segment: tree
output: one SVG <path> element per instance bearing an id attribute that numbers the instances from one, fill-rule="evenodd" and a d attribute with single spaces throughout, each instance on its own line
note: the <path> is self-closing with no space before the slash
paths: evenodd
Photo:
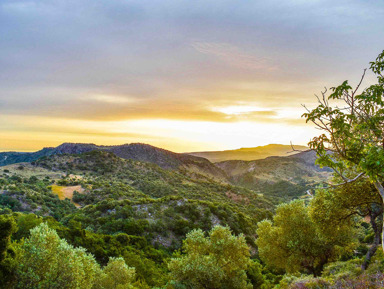
<path id="1" fill-rule="evenodd" d="M 169 264 L 169 268 L 171 272 L 171 277 L 174 282 L 179 285 L 183 285 L 187 288 L 191 288 L 198 289 L 202 288 L 219 289 L 232 289 L 253 288 L 247 281 L 246 269 L 250 263 L 250 255 L 248 246 L 243 235 L 236 236 L 232 235 L 229 227 L 215 226 L 209 233 L 209 237 L 205 237 L 204 232 L 199 229 L 189 233 L 183 243 L 183 250 L 185 254 L 180 257 L 172 259 Z"/>
<path id="2" fill-rule="evenodd" d="M 41 289 L 46 288 L 82 288 L 87 289 L 92 287 L 98 274 L 100 274 L 101 269 L 91 254 L 86 253 L 85 249 L 81 248 L 75 248 L 62 239 L 60 239 L 55 230 L 51 229 L 44 223 L 43 223 L 31 230 L 31 236 L 19 247 L 19 257 L 17 271 L 17 288 L 26 288 L 30 289 L 37 288 Z"/>
<path id="3" fill-rule="evenodd" d="M 354 182 L 359 179 L 365 179 L 373 184 L 384 203 L 384 106 L 384 51 L 370 64 L 370 69 L 377 78 L 377 82 L 361 91 L 360 87 L 364 79 L 366 70 L 365 69 L 360 83 L 353 89 L 346 80 L 339 86 L 331 88 L 331 94 L 327 97 L 327 89 L 322 93 L 322 97 L 317 97 L 319 104 L 314 110 L 307 109 L 307 113 L 303 114 L 307 122 L 313 122 L 323 133 L 309 141 L 310 148 L 316 151 L 318 156 L 317 164 L 332 168 L 342 182 L 335 185 L 341 185 Z"/>
<path id="4" fill-rule="evenodd" d="M 335 227 L 341 223 L 352 223 L 355 216 L 368 217 L 374 232 L 374 240 L 367 253 L 362 266 L 363 270 L 367 269 L 371 259 L 375 253 L 380 243 L 382 227 L 380 225 L 382 220 L 383 206 L 380 196 L 376 191 L 373 185 L 364 180 L 357 180 L 357 181 L 341 186 L 325 189 L 317 190 L 315 196 L 311 201 L 310 216 L 321 226 L 324 231 L 328 230 L 331 235 Z"/>
<path id="5" fill-rule="evenodd" d="M 273 218 L 273 222 L 269 220 L 259 221 L 257 231 L 258 239 L 256 240 L 259 250 L 260 257 L 267 265 L 281 269 L 285 269 L 289 273 L 300 271 L 305 271 L 317 276 L 319 276 L 325 264 L 337 258 L 340 254 L 349 249 L 352 249 L 352 244 L 353 231 L 351 227 L 344 224 L 340 224 L 333 228 L 332 232 L 323 231 L 321 227 L 311 219 L 308 208 L 303 201 L 296 200 L 286 204 L 279 205 Z"/>
<path id="6" fill-rule="evenodd" d="M 98 278 L 96 284 L 95 289 L 131 289 L 136 288 L 132 284 L 135 278 L 135 269 L 128 267 L 125 263 L 124 259 L 120 257 L 121 258 L 110 258 L 108 264 L 103 268 L 103 272 Z"/>

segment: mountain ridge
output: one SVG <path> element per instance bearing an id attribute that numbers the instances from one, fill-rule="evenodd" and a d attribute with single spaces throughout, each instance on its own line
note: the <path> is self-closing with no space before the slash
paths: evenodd
<path id="1" fill-rule="evenodd" d="M 314 188 L 318 184 L 326 181 L 330 178 L 332 170 L 328 168 L 320 168 L 315 162 L 317 158 L 315 151 L 308 150 L 289 156 L 273 156 L 262 159 L 249 161 L 241 160 L 229 160 L 215 163 L 214 164 L 226 172 L 230 179 L 231 183 L 270 195 L 275 196 L 281 196 L 288 200 L 293 197 L 298 197 L 305 194 L 306 190 Z"/>
<path id="2" fill-rule="evenodd" d="M 208 160 L 204 158 L 200 157 L 176 153 L 147 144 L 139 143 L 135 143 L 119 145 L 107 146 L 101 145 L 101 146 L 91 143 L 65 143 L 53 148 L 44 148 L 36 152 L 4 152 L 0 153 L 0 166 L 23 162 L 33 162 L 43 157 L 48 157 L 53 155 L 68 154 L 79 154 L 96 150 L 108 151 L 123 159 L 128 159 L 156 164 L 163 169 L 174 170 L 182 169 L 192 175 L 200 174 L 208 176 L 224 182 L 228 182 L 228 177 L 223 171 Z"/>
<path id="3" fill-rule="evenodd" d="M 205 158 L 209 160 L 214 163 L 223 161 L 232 160 L 240 160 L 249 161 L 261 159 L 264 159 L 271 156 L 288 156 L 288 154 L 293 155 L 299 153 L 296 151 L 294 151 L 291 145 L 275 144 L 269 144 L 264 146 L 250 147 L 241 148 L 232 150 L 214 151 L 207 151 L 184 153 L 191 155 Z M 309 147 L 301 146 L 295 146 L 295 149 L 300 150 L 307 150 Z"/>

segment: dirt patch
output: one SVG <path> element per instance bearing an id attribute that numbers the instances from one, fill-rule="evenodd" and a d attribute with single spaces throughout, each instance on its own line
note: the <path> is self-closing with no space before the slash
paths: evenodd
<path id="1" fill-rule="evenodd" d="M 79 175 L 70 174 L 69 177 L 69 178 L 77 180 L 82 180 L 83 178 L 83 176 Z"/>
<path id="2" fill-rule="evenodd" d="M 84 190 L 80 185 L 74 186 L 69 186 L 65 187 L 63 186 L 53 185 L 52 188 L 52 192 L 58 196 L 60 200 L 63 200 L 67 198 L 71 200 L 77 208 L 81 207 L 81 205 L 72 201 L 73 195 L 74 192 L 76 191 L 83 194 Z"/>

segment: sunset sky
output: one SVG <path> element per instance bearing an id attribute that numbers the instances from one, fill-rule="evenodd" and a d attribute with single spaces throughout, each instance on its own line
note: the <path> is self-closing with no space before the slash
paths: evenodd
<path id="1" fill-rule="evenodd" d="M 355 1 L 287 0 L 283 1 L 205 0 L 118 1 L 114 0 L 50 0 L 34 1 L 0 0 L 0 150 L 32 151 L 66 142 L 83 142 L 109 145 L 136 142 L 142 142 L 179 152 L 229 149 L 279 143 L 306 144 L 311 137 L 319 133 L 299 117 L 305 112 L 300 104 L 315 105 L 314 94 L 349 79 L 353 85 L 358 82 L 363 70 L 384 48 L 384 1 Z M 366 84 L 374 79 L 368 75 Z"/>

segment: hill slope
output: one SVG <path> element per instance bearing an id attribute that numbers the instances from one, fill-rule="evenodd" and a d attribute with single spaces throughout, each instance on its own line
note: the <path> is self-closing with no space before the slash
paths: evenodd
<path id="1" fill-rule="evenodd" d="M 39 159 L 32 164 L 14 165 L 3 167 L 0 177 L 0 207 L 23 212 L 32 212 L 38 215 L 52 216 L 66 224 L 73 220 L 80 222 L 83 227 L 98 233 L 113 234 L 122 232 L 132 235 L 144 236 L 152 245 L 178 248 L 186 233 L 195 228 L 202 228 L 208 230 L 217 224 L 229 225 L 236 233 L 245 233 L 249 238 L 249 243 L 253 244 L 256 222 L 271 216 L 275 205 L 266 198 L 248 189 L 226 184 L 209 179 L 195 179 L 178 170 L 167 170 L 150 163 L 121 158 L 110 152 L 99 150 L 79 154 L 58 154 Z M 70 200 L 62 200 L 55 191 L 58 187 L 61 191 L 71 189 Z M 78 208 L 73 204 L 79 204 Z"/>
<path id="2" fill-rule="evenodd" d="M 137 143 L 111 146 L 98 146 L 94 144 L 72 143 L 65 143 L 55 148 L 45 148 L 39 151 L 31 153 L 7 152 L 0 153 L 0 166 L 23 162 L 33 162 L 42 157 L 46 157 L 54 155 L 69 154 L 79 154 L 96 150 L 108 151 L 121 158 L 134 160 L 151 163 L 155 164 L 164 169 L 177 170 L 183 170 L 188 174 L 200 177 L 204 176 L 213 178 L 227 183 L 228 179 L 225 173 L 205 158 L 176 153 L 146 144 Z"/>
<path id="3" fill-rule="evenodd" d="M 292 147 L 289 145 L 273 144 L 269 144 L 269 145 L 250 148 L 243 148 L 234 150 L 216 151 L 198 152 L 186 153 L 190 155 L 206 158 L 212 162 L 219 162 L 229 160 L 241 160 L 248 161 L 252 160 L 263 159 L 272 156 L 287 156 L 290 154 L 294 154 L 297 152 L 292 152 Z M 295 146 L 295 149 L 302 150 L 306 150 L 308 147 L 300 146 Z"/>
<path id="4" fill-rule="evenodd" d="M 250 161 L 232 160 L 216 163 L 216 165 L 226 172 L 234 184 L 242 186 L 267 194 L 277 197 L 281 197 L 287 199 L 304 195 L 307 190 L 314 187 L 317 184 L 326 181 L 331 175 L 331 170 L 328 168 L 321 168 L 315 164 L 317 154 L 313 151 L 306 151 L 287 157 L 269 157 L 265 159 Z"/>

